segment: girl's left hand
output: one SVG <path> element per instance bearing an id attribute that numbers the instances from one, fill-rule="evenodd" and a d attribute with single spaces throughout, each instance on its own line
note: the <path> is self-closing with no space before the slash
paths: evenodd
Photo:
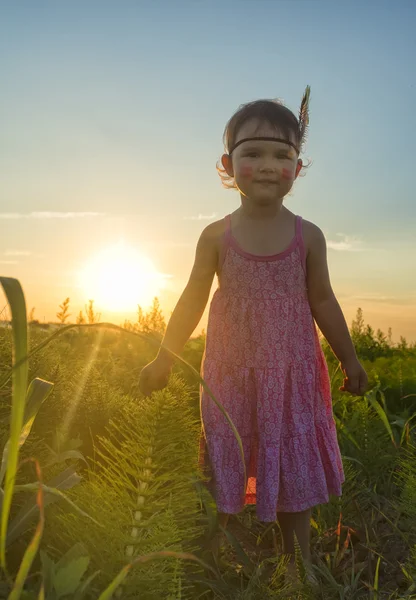
<path id="1" fill-rule="evenodd" d="M 347 363 L 341 364 L 341 367 L 344 374 L 344 380 L 343 384 L 339 389 L 344 392 L 348 392 L 357 396 L 362 396 L 368 388 L 368 378 L 366 372 L 357 358 Z"/>

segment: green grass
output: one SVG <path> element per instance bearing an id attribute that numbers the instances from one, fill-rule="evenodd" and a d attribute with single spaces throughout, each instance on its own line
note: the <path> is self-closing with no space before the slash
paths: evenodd
<path id="1" fill-rule="evenodd" d="M 0 557 L 1 561 L 0 596 L 15 598 L 103 598 L 110 597 L 135 598 L 140 588 L 142 598 L 224 598 L 252 600 L 259 598 L 383 599 L 416 598 L 416 436 L 416 352 L 413 346 L 394 347 L 361 326 L 355 332 L 358 353 L 362 342 L 372 390 L 363 398 L 353 398 L 338 391 L 341 375 L 331 353 L 324 346 L 332 378 L 333 402 L 346 478 L 342 496 L 314 509 L 311 523 L 314 570 L 319 583 L 317 589 L 307 582 L 301 557 L 297 555 L 300 585 L 289 587 L 284 580 L 285 564 L 278 525 L 258 523 L 253 506 L 231 519 L 218 560 L 214 560 L 209 544 L 217 528 L 215 504 L 202 484 L 197 455 L 199 432 L 199 370 L 204 344 L 203 335 L 188 342 L 183 355 L 192 368 L 178 361 L 168 388 L 146 400 L 136 391 L 140 368 L 155 356 L 154 339 L 131 325 L 125 328 L 100 323 L 62 327 L 52 334 L 38 325 L 27 325 L 23 291 L 16 280 L 0 278 L 12 313 L 12 329 L 0 328 L 0 439 L 4 447 Z M 143 324 L 153 322 L 142 315 Z"/>

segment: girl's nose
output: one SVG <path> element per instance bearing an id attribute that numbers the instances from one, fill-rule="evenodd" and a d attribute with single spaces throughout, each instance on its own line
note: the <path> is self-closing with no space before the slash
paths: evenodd
<path id="1" fill-rule="evenodd" d="M 272 172 L 276 171 L 276 166 L 273 161 L 265 161 L 260 167 L 260 171 L 265 172 Z"/>

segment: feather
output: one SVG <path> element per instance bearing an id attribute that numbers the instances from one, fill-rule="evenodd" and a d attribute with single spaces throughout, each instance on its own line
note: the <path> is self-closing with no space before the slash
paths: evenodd
<path id="1" fill-rule="evenodd" d="M 302 148 L 306 140 L 306 136 L 309 123 L 309 112 L 310 90 L 310 86 L 308 85 L 305 90 L 302 100 L 299 113 L 299 133 L 300 147 Z"/>

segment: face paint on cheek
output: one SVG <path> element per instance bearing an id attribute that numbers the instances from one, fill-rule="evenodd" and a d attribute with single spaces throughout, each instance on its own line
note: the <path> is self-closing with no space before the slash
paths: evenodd
<path id="1" fill-rule="evenodd" d="M 281 176 L 283 180 L 292 180 L 293 178 L 292 173 L 289 169 L 285 168 L 282 169 L 282 174 Z"/>
<path id="2" fill-rule="evenodd" d="M 243 165 L 240 169 L 240 175 L 242 178 L 251 179 L 252 179 L 253 173 L 253 169 L 252 167 L 247 165 Z"/>

